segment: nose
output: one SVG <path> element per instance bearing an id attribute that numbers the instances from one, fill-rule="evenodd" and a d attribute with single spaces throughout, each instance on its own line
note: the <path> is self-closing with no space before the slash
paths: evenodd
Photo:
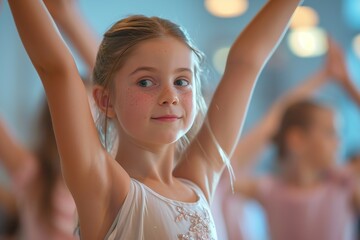
<path id="1" fill-rule="evenodd" d="M 159 97 L 159 105 L 177 105 L 179 102 L 179 98 L 178 98 L 176 90 L 171 88 L 172 87 L 164 87 L 164 89 L 162 91 L 160 96 Z"/>

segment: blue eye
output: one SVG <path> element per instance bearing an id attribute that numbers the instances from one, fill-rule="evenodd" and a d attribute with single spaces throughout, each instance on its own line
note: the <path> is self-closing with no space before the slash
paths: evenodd
<path id="1" fill-rule="evenodd" d="M 151 80 L 145 79 L 144 80 L 140 80 L 137 84 L 141 87 L 150 87 L 154 85 L 154 84 Z"/>
<path id="2" fill-rule="evenodd" d="M 175 81 L 174 84 L 178 86 L 188 86 L 190 84 L 189 81 L 188 81 L 184 79 L 179 79 Z"/>

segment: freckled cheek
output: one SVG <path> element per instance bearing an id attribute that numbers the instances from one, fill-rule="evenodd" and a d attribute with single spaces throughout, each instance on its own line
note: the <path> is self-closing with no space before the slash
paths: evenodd
<path id="1" fill-rule="evenodd" d="M 188 117 L 196 115 L 196 99 L 192 91 L 191 91 L 184 93 L 182 96 L 182 100 L 183 106 Z"/>
<path id="2" fill-rule="evenodd" d="M 121 112 L 124 117 L 129 118 L 132 120 L 141 119 L 145 119 L 149 117 L 149 114 L 152 108 L 152 105 L 154 101 L 154 95 L 152 94 L 146 93 L 132 89 L 133 88 L 128 88 L 123 95 L 119 99 L 118 104 L 119 108 L 119 112 Z"/>

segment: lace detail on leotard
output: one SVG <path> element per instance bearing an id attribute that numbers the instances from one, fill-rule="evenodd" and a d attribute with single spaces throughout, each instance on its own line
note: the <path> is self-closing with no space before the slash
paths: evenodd
<path id="1" fill-rule="evenodd" d="M 211 236 L 211 229 L 209 225 L 211 222 L 209 215 L 209 213 L 205 210 L 207 209 L 203 209 L 203 215 L 200 214 L 196 211 L 189 211 L 187 210 L 183 207 L 178 206 L 176 209 L 178 211 L 179 215 L 177 215 L 175 221 L 178 222 L 185 221 L 189 221 L 191 224 L 187 233 L 183 234 L 178 234 L 178 240 L 214 240 Z"/>

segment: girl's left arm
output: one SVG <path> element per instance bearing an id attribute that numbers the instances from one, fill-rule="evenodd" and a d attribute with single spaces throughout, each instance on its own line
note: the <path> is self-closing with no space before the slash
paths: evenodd
<path id="1" fill-rule="evenodd" d="M 221 149 L 230 159 L 232 153 L 237 145 L 252 92 L 257 79 L 262 69 L 282 37 L 292 15 L 301 0 L 270 0 L 266 4 L 238 37 L 230 50 L 224 74 L 221 81 L 216 90 L 203 125 L 195 139 L 189 147 L 181 162 L 175 170 L 175 175 L 189 179 L 197 184 L 204 192 L 209 201 L 210 200 L 216 187 L 218 179 L 225 165 L 222 157 L 220 154 Z M 221 147 L 220 152 L 218 147 Z"/>

